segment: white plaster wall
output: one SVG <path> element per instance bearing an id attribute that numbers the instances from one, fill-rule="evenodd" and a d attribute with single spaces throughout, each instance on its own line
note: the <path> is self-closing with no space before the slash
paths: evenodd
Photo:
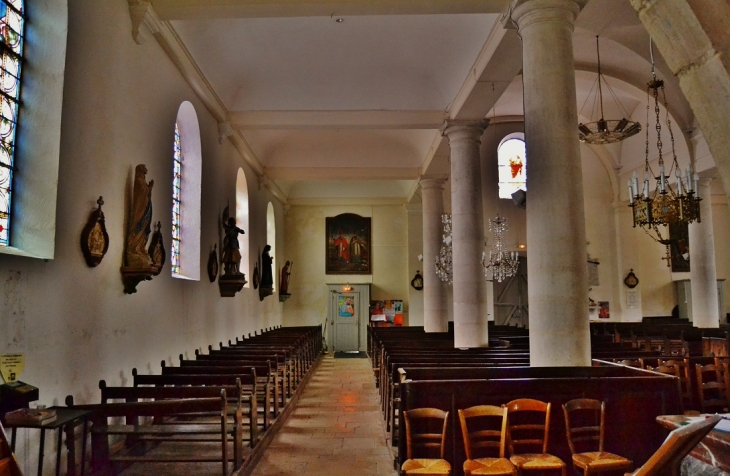
<path id="1" fill-rule="evenodd" d="M 69 4 L 69 28 L 63 108 L 54 112 L 62 118 L 57 230 L 55 260 L 43 261 L 14 256 L 0 256 L 0 279 L 3 283 L 0 310 L 0 353 L 25 353 L 27 365 L 21 379 L 40 388 L 40 404 L 59 404 L 70 393 L 78 403 L 99 402 L 98 380 L 104 379 L 111 385 L 130 385 L 133 366 L 144 372 L 159 372 L 160 361 L 176 362 L 179 353 L 191 356 L 194 350 L 281 323 L 282 310 L 274 295 L 261 304 L 255 291 L 247 288 L 232 298 L 220 298 L 218 287 L 205 277 L 199 281 L 172 279 L 168 267 L 151 281 L 139 283 L 137 294 L 124 295 L 120 272 L 126 208 L 130 195 L 131 172 L 138 162 L 148 165 L 147 180 L 153 179 L 153 220 L 162 220 L 166 250 L 170 250 L 170 230 L 172 171 L 172 132 L 178 108 L 185 99 L 194 104 L 200 123 L 202 150 L 202 218 L 201 269 L 206 269 L 209 248 L 220 240 L 217 220 L 227 203 L 235 204 L 235 185 L 238 166 L 247 167 L 229 143 L 218 144 L 217 125 L 155 41 L 137 45 L 132 41 L 128 4 L 125 0 L 77 0 Z M 111 243 L 104 261 L 97 268 L 87 268 L 78 244 L 80 232 L 99 195 L 105 196 L 104 212 Z M 251 205 L 251 251 L 264 247 L 266 205 L 273 198 L 256 186 L 255 173 L 246 167 Z M 38 437 L 21 431 L 19 453 L 26 474 L 36 470 L 35 453 L 27 443 Z M 284 249 L 283 211 L 276 201 L 279 250 Z"/>
<path id="2" fill-rule="evenodd" d="M 408 217 L 404 205 L 363 205 L 349 206 L 292 206 L 286 215 L 285 224 L 287 258 L 295 263 L 290 286 L 292 296 L 284 305 L 284 325 L 316 325 L 324 322 L 327 310 L 327 283 L 371 283 L 371 300 L 400 299 L 404 300 L 404 319 L 408 319 L 409 305 L 409 282 Z M 343 213 L 352 213 L 372 218 L 371 230 L 372 250 L 372 275 L 325 275 L 325 218 L 336 216 Z"/>

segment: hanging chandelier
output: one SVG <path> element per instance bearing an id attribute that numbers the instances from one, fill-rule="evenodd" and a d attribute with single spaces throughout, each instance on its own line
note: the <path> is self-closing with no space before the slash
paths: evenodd
<path id="1" fill-rule="evenodd" d="M 598 40 L 599 36 L 596 36 L 598 66 L 597 89 L 597 95 L 593 93 L 593 112 L 590 117 L 595 117 L 596 109 L 600 109 L 600 119 L 596 121 L 584 124 L 579 124 L 579 141 L 591 144 L 598 145 L 618 142 L 641 132 L 641 125 L 637 122 L 633 122 L 624 117 L 629 115 L 623 107 L 612 89 L 601 73 L 600 51 Z M 608 120 L 604 119 L 603 97 L 603 84 L 605 84 L 615 103 L 617 104 L 624 116 L 619 120 Z M 583 106 L 583 108 L 591 97 L 590 91 Z"/>
<path id="2" fill-rule="evenodd" d="M 495 219 L 489 219 L 489 230 L 493 233 L 494 237 L 492 248 L 489 255 L 489 260 L 487 260 L 486 253 L 482 253 L 482 264 L 487 280 L 502 282 L 504 280 L 516 274 L 519 264 L 519 260 L 517 252 L 509 252 L 505 250 L 504 239 L 503 233 L 508 230 L 507 218 L 500 217 L 498 213 Z"/>
<path id="3" fill-rule="evenodd" d="M 442 222 L 443 228 L 442 245 L 439 254 L 435 259 L 435 267 L 437 276 L 444 282 L 452 285 L 453 279 L 452 254 L 452 227 L 451 214 L 442 214 Z"/>
<path id="4" fill-rule="evenodd" d="M 678 164 L 675 148 L 675 141 L 671 127 L 664 87 L 664 82 L 656 77 L 652 46 L 650 41 L 650 53 L 652 68 L 652 80 L 647 83 L 647 111 L 645 161 L 643 181 L 643 188 L 640 193 L 637 173 L 635 171 L 628 183 L 629 191 L 629 204 L 633 212 L 633 227 L 639 226 L 653 239 L 666 247 L 667 266 L 671 266 L 671 254 L 670 247 L 672 240 L 667 232 L 665 238 L 659 230 L 659 226 L 697 222 L 701 222 L 699 188 L 699 177 L 688 164 L 684 176 Z M 652 96 L 654 101 L 654 113 L 656 124 L 659 175 L 656 175 L 649 165 L 649 126 L 650 106 Z M 660 111 L 660 94 L 663 101 L 666 124 L 671 142 L 672 159 L 668 173 L 665 169 L 662 147 Z M 668 179 L 674 174 L 676 178 L 676 190 L 672 189 Z M 650 185 L 652 178 L 655 182 L 655 189 L 651 192 Z"/>

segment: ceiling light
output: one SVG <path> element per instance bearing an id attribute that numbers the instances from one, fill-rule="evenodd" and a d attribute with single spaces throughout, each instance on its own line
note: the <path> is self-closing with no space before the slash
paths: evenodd
<path id="1" fill-rule="evenodd" d="M 344 18 L 337 18 L 334 20 L 338 23 L 340 23 L 344 22 Z"/>
<path id="2" fill-rule="evenodd" d="M 638 122 L 630 121 L 624 117 L 619 120 L 613 119 L 608 120 L 604 119 L 602 85 L 605 83 L 614 101 L 619 107 L 626 117 L 628 116 L 612 89 L 601 73 L 600 51 L 598 41 L 599 36 L 596 36 L 597 54 L 597 74 L 598 94 L 593 93 L 594 112 L 595 112 L 597 102 L 600 108 L 600 119 L 584 124 L 579 124 L 579 141 L 591 144 L 605 144 L 619 142 L 640 132 L 642 127 Z M 591 97 L 590 92 L 585 105 Z M 595 117 L 592 113 L 591 120 Z"/>

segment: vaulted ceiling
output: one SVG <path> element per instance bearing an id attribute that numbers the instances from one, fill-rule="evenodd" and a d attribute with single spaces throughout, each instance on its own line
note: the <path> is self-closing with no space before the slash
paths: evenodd
<path id="1" fill-rule="evenodd" d="M 404 200 L 414 192 L 419 176 L 448 170 L 448 144 L 439 131 L 444 119 L 522 116 L 521 49 L 519 38 L 508 17 L 509 0 L 150 0 L 156 16 L 172 32 L 203 82 L 226 115 L 223 119 L 246 145 L 247 156 L 289 201 L 323 198 L 356 197 Z M 578 104 L 583 121 L 590 119 L 593 105 L 587 99 L 596 82 L 595 36 L 600 34 L 602 68 L 623 108 L 629 113 L 645 104 L 644 86 L 649 76 L 649 37 L 627 0 L 591 0 L 577 19 L 574 38 Z M 661 58 L 655 51 L 659 73 L 667 81 L 667 92 L 674 98 L 671 111 L 682 129 L 692 126 L 692 112 Z M 613 102 L 605 101 L 607 113 L 612 112 Z"/>

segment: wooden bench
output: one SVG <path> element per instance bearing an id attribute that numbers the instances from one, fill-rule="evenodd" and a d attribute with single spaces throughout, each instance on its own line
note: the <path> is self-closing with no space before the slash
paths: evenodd
<path id="1" fill-rule="evenodd" d="M 73 407 L 93 410 L 91 431 L 92 437 L 92 469 L 99 470 L 115 463 L 174 462 L 221 462 L 223 476 L 228 476 L 229 454 L 228 446 L 229 438 L 233 441 L 234 453 L 233 457 L 234 469 L 240 467 L 242 455 L 241 420 L 241 407 L 228 404 L 225 389 L 212 389 L 219 392 L 219 397 L 205 398 L 193 398 L 139 402 L 107 403 L 95 405 L 81 405 Z M 220 455 L 210 456 L 200 454 L 192 455 L 181 455 L 174 451 L 166 454 L 153 454 L 140 447 L 145 441 L 159 442 L 163 440 L 170 444 L 177 442 L 218 442 L 221 448 Z M 123 436 L 129 440 L 137 443 L 115 454 L 111 454 L 108 440 L 109 436 Z M 123 417 L 130 421 L 134 421 L 142 417 L 150 417 L 156 421 L 174 419 L 176 423 L 156 424 L 124 424 L 108 423 L 110 418 L 117 419 Z M 197 420 L 201 414 L 215 414 L 220 422 L 216 425 Z M 234 425 L 229 425 L 229 417 L 234 414 Z"/>

